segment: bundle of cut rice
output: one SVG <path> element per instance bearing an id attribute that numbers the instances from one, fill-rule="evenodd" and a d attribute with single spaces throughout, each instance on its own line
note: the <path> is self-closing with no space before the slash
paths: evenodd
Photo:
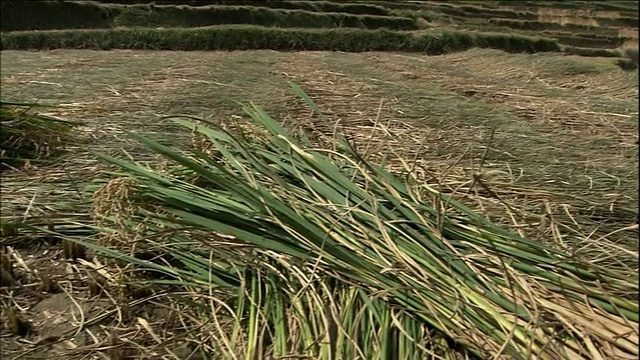
<path id="1" fill-rule="evenodd" d="M 213 126 L 202 126 L 189 119 L 177 118 L 173 121 L 209 140 L 224 161 L 217 160 L 203 152 L 183 153 L 140 135 L 133 136 L 171 163 L 199 178 L 198 183 L 139 164 L 100 155 L 103 160 L 118 166 L 135 184 L 129 203 L 137 205 L 136 215 L 118 224 L 147 234 L 135 239 L 177 259 L 180 266 L 157 264 L 120 256 L 169 276 L 190 289 L 204 288 L 209 295 L 226 293 L 229 297 L 210 306 L 216 314 L 227 311 L 230 332 L 220 331 L 219 355 L 232 356 L 241 350 L 247 359 L 256 356 L 308 356 L 325 359 L 388 358 L 411 359 L 436 358 L 436 342 L 482 358 L 537 359 L 630 359 L 638 357 L 638 302 L 624 294 L 638 292 L 638 274 L 596 266 L 492 224 L 462 204 L 426 186 L 411 186 L 376 164 L 365 161 L 345 139 L 337 139 L 336 151 L 313 149 L 303 137 L 297 142 L 269 115 L 253 105 L 244 108 L 263 133 L 250 141 Z"/>
<path id="2" fill-rule="evenodd" d="M 38 161 L 44 162 L 57 155 L 64 145 L 70 141 L 72 131 L 79 123 L 60 119 L 45 115 L 36 113 L 34 109 L 42 106 L 34 104 L 0 101 L 0 161 L 5 164 L 12 165 L 19 163 Z"/>

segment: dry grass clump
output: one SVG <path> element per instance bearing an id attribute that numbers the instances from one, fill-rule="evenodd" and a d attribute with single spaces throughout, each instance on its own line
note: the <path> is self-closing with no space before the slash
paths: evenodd
<path id="1" fill-rule="evenodd" d="M 46 162 L 59 155 L 61 150 L 73 139 L 72 132 L 80 123 L 60 119 L 36 113 L 33 109 L 39 105 L 2 101 L 0 112 L 0 124 L 2 128 L 0 135 L 0 160 L 3 165 L 11 166 L 33 162 Z"/>

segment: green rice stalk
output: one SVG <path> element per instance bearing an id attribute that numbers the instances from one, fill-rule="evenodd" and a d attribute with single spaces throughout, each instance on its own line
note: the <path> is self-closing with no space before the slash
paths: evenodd
<path id="1" fill-rule="evenodd" d="M 350 354 L 349 358 L 394 357 L 405 358 L 416 349 L 425 356 L 435 353 L 435 342 L 421 343 L 435 333 L 480 357 L 560 359 L 632 358 L 638 356 L 638 302 L 619 295 L 638 290 L 638 274 L 596 266 L 576 258 L 565 252 L 525 238 L 493 224 L 460 203 L 426 186 L 409 186 L 378 165 L 365 161 L 345 139 L 338 139 L 337 151 L 303 147 L 294 141 L 278 123 L 256 106 L 246 105 L 245 110 L 262 130 L 262 141 L 249 142 L 216 127 L 204 127 L 189 119 L 174 119 L 177 123 L 208 138 L 225 161 L 219 161 L 202 152 L 182 153 L 139 135 L 131 135 L 150 149 L 197 175 L 207 186 L 200 186 L 157 172 L 145 166 L 99 154 L 100 159 L 118 166 L 137 182 L 135 200 L 143 209 L 138 216 L 166 228 L 190 228 L 189 241 L 201 244 L 178 251 L 188 269 L 171 271 L 207 288 L 225 286 L 223 266 L 213 270 L 219 280 L 211 276 L 207 256 L 194 254 L 203 250 L 218 252 L 223 263 L 252 270 L 248 307 L 247 356 L 286 350 L 291 354 L 311 354 L 327 360 L 335 353 Z M 339 341 L 333 341 L 326 332 L 336 325 L 330 320 L 331 306 L 338 311 L 367 307 L 363 315 L 346 315 L 338 327 Z M 246 247 L 243 251 L 224 250 L 210 239 L 223 235 L 226 243 Z M 274 293 L 291 304 L 278 310 L 265 303 Z M 266 333 L 289 339 L 263 340 Z M 179 238 L 177 234 L 171 242 L 174 255 Z M 329 281 L 335 284 L 324 288 L 315 282 Z M 279 316 L 288 312 L 287 328 Z M 158 209 L 167 216 L 152 214 Z"/>
<path id="2" fill-rule="evenodd" d="M 13 102 L 1 100 L 0 105 L 0 162 L 11 166 L 26 162 L 44 162 L 49 161 L 57 156 L 65 145 L 72 141 L 72 132 L 80 123 L 68 121 L 37 113 L 32 109 L 42 107 L 36 104 Z"/>

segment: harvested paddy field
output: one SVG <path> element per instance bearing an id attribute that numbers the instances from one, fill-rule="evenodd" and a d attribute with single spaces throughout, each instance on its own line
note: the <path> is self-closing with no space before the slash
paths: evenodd
<path id="1" fill-rule="evenodd" d="M 0 12 L 1 108 L 0 302 L 1 310 L 0 358 L 40 359 L 54 356 L 67 359 L 537 359 L 637 359 L 638 349 L 638 2 L 629 1 L 288 1 L 113 0 L 107 1 L 3 1 Z"/>
<path id="2" fill-rule="evenodd" d="M 3 219 L 24 218 L 41 227 L 52 222 L 57 230 L 73 235 L 83 222 L 90 222 L 91 205 L 79 187 L 89 185 L 106 167 L 95 158 L 92 151 L 153 162 L 153 155 L 126 135 L 130 130 L 147 134 L 167 144 L 186 147 L 190 142 L 190 134 L 160 120 L 161 116 L 183 114 L 197 116 L 222 125 L 247 121 L 238 102 L 252 101 L 289 126 L 329 135 L 337 131 L 368 147 L 373 157 L 393 149 L 400 158 L 413 159 L 422 180 L 462 201 L 496 222 L 538 241 L 550 242 L 592 262 L 637 271 L 637 267 L 638 89 L 637 72 L 622 71 L 611 58 L 584 58 L 576 56 L 511 54 L 481 49 L 435 57 L 392 53 L 281 52 L 269 51 L 222 52 L 183 52 L 58 50 L 43 52 L 2 51 L 2 91 L 22 100 L 58 105 L 46 113 L 84 123 L 78 143 L 59 164 L 2 171 Z M 186 357 L 193 351 L 212 351 L 209 335 L 184 332 L 185 321 L 195 326 L 181 302 L 163 292 L 141 298 L 116 292 L 132 274 L 115 266 L 105 266 L 94 256 L 72 263 L 65 260 L 63 245 L 28 237 L 28 241 L 19 236 L 6 243 L 20 266 L 17 270 L 27 288 L 36 290 L 43 277 L 55 279 L 61 290 L 34 298 L 31 290 L 15 290 L 2 296 L 25 310 L 36 301 L 39 305 L 21 315 L 38 327 L 38 335 L 24 340 L 3 336 L 2 352 L 9 358 L 39 358 L 59 354 L 74 359 L 121 349 L 136 358 Z M 324 112 L 325 118 L 316 117 L 287 85 L 290 80 L 300 85 Z M 91 296 L 91 279 L 102 276 L 111 279 L 102 285 L 107 295 L 97 299 Z M 377 126 L 377 135 L 368 141 Z"/>

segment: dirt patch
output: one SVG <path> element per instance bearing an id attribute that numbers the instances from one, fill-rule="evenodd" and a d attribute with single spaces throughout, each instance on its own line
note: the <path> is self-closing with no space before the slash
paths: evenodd
<path id="1" fill-rule="evenodd" d="M 198 346 L 188 344 L 179 333 L 179 311 L 172 308 L 174 300 L 151 290 L 145 293 L 132 291 L 123 276 L 125 270 L 94 260 L 84 260 L 72 261 L 64 259 L 61 244 L 54 244 L 32 240 L 31 246 L 8 249 L 8 255 L 13 261 L 12 273 L 17 282 L 12 286 L 0 288 L 4 321 L 9 306 L 21 320 L 27 323 L 29 328 L 28 334 L 21 336 L 12 335 L 5 320 L 2 329 L 1 342 L 3 358 L 12 359 L 39 359 L 51 356 L 61 356 L 67 359 L 81 359 L 90 355 L 111 358 L 122 356 L 147 359 L 157 358 L 163 354 L 177 354 L 178 358 L 194 358 L 192 353 Z M 157 343 L 158 336 L 162 336 L 164 342 Z"/>
<path id="2" fill-rule="evenodd" d="M 579 25 L 594 27 L 600 27 L 599 21 L 595 18 L 576 16 L 553 15 L 547 14 L 539 14 L 538 21 L 545 23 L 554 23 L 562 25 L 572 24 Z"/>
<path id="3" fill-rule="evenodd" d="M 623 38 L 639 39 L 638 38 L 638 29 L 628 28 L 622 28 L 618 29 L 618 37 Z"/>

